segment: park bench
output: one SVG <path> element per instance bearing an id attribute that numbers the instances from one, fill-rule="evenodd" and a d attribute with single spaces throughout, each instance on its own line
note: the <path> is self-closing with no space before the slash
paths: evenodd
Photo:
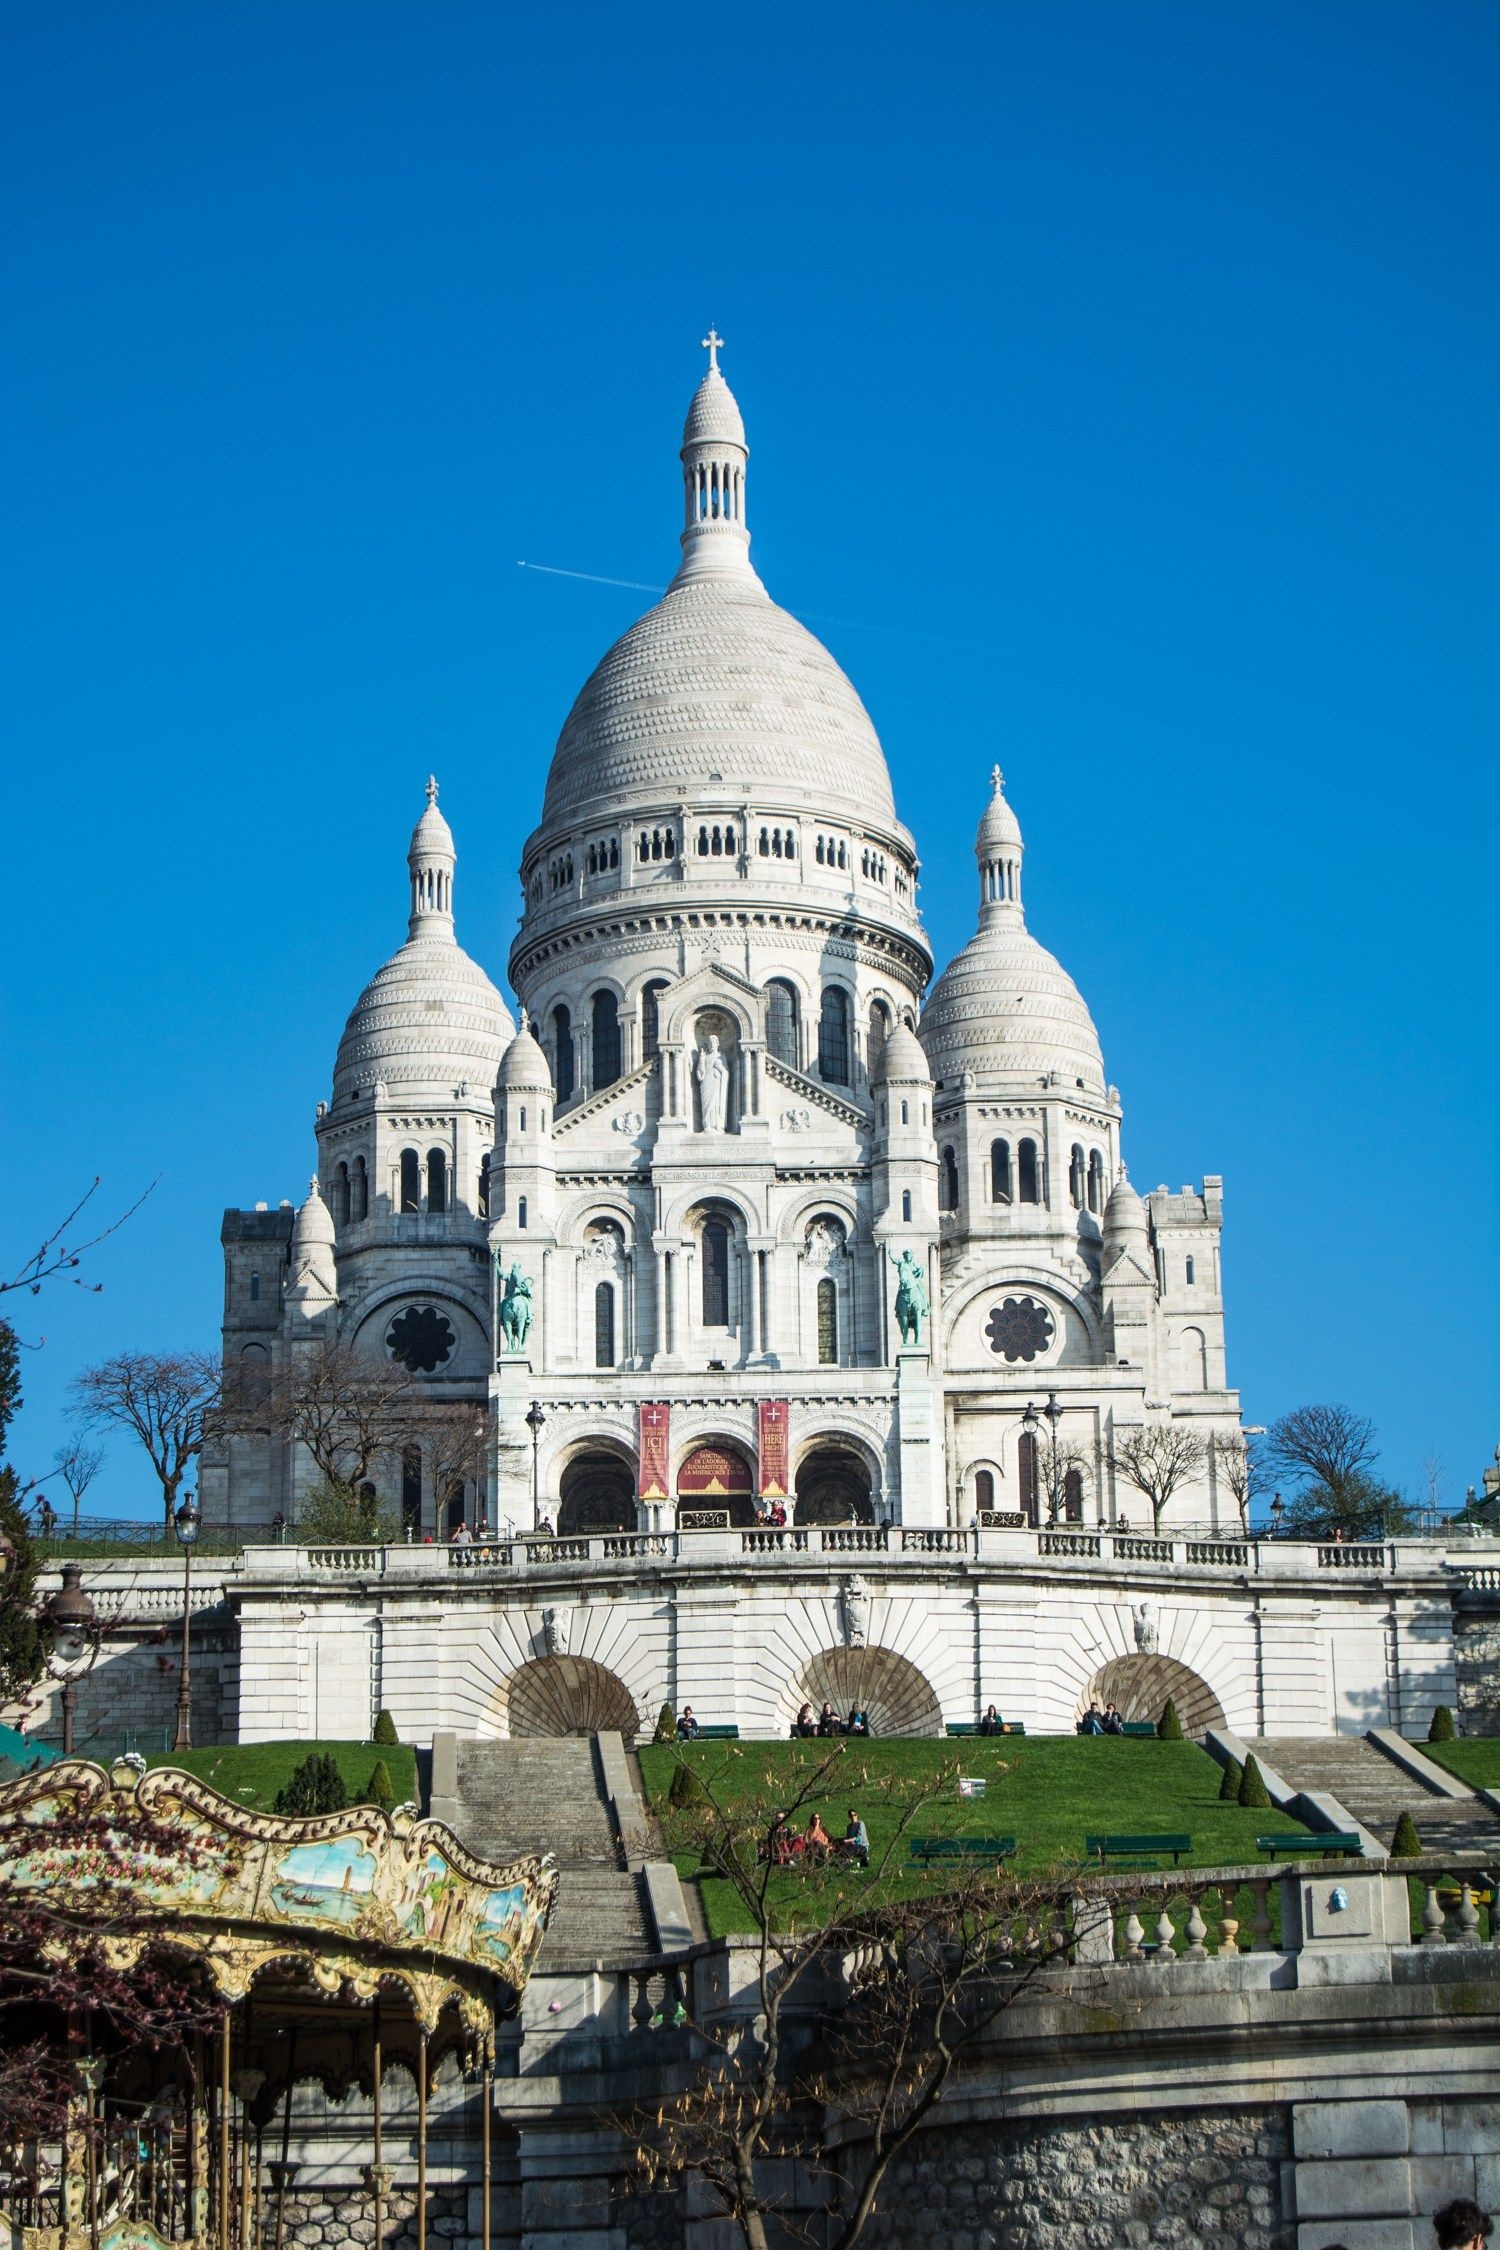
<path id="1" fill-rule="evenodd" d="M 1278 1856 L 1289 1858 L 1317 1856 L 1361 1856 L 1361 1843 L 1358 1835 L 1350 1832 L 1299 1835 L 1286 1834 L 1257 1836 L 1256 1841 L 1257 1850 L 1268 1854 L 1274 1862 Z"/>
<path id="2" fill-rule="evenodd" d="M 1180 1864 L 1181 1857 L 1192 1850 L 1192 1837 L 1186 1834 L 1148 1834 L 1089 1835 L 1085 1837 L 1085 1852 L 1088 1858 L 1106 1865 L 1112 1862 L 1134 1869 L 1145 1869 L 1164 1856 L 1170 1855 L 1174 1866 Z"/>
<path id="3" fill-rule="evenodd" d="M 1156 1725 L 1148 1720 L 1123 1723 L 1123 1735 L 1127 1737 L 1156 1737 Z"/>
<path id="4" fill-rule="evenodd" d="M 908 1840 L 907 1858 L 927 1867 L 935 1863 L 956 1864 L 1001 1863 L 1015 1856 L 1018 1846 L 1015 1836 L 989 1837 L 959 1836 L 936 1837 L 918 1836 Z"/>
<path id="5" fill-rule="evenodd" d="M 738 1740 L 741 1733 L 737 1724 L 707 1724 L 699 1723 L 696 1736 L 687 1739 L 706 1740 Z"/>
<path id="6" fill-rule="evenodd" d="M 981 1731 L 980 1724 L 976 1722 L 956 1722 L 947 1724 L 945 1731 L 949 1737 L 972 1737 L 979 1736 Z M 1013 1721 L 1000 1721 L 999 1732 L 1005 1735 L 1024 1736 L 1026 1731 L 1024 1723 Z"/>

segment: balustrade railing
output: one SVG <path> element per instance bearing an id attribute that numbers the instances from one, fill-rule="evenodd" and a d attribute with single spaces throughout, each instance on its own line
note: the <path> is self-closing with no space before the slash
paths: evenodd
<path id="1" fill-rule="evenodd" d="M 900 1552 L 907 1553 L 945 1554 L 967 1553 L 972 1550 L 973 1541 L 968 1534 L 956 1528 L 927 1527 L 900 1527 Z"/>
<path id="2" fill-rule="evenodd" d="M 1320 1568 L 1350 1568 L 1383 1569 L 1387 1567 L 1389 1551 L 1384 1543 L 1327 1542 L 1318 1545 L 1318 1563 Z"/>
<path id="3" fill-rule="evenodd" d="M 310 1546 L 304 1550 L 314 1571 L 334 1573 L 381 1573 L 385 1549 L 379 1545 L 329 1545 Z"/>
<path id="4" fill-rule="evenodd" d="M 805 1553 L 808 1549 L 809 1535 L 807 1529 L 785 1528 L 755 1529 L 742 1531 L 740 1535 L 741 1552 L 763 1554 L 781 1552 Z"/>
<path id="5" fill-rule="evenodd" d="M 1101 1536 L 1094 1534 L 1049 1530 L 1038 1533 L 1038 1553 L 1046 1557 L 1096 1560 L 1101 1558 L 1102 1551 Z"/>
<path id="6" fill-rule="evenodd" d="M 875 1552 L 884 1553 L 889 1550 L 890 1536 L 887 1527 L 852 1526 L 824 1528 L 821 1535 L 823 1552 Z"/>
<path id="7" fill-rule="evenodd" d="M 1111 1550 L 1115 1559 L 1171 1562 L 1173 1553 L 1172 1539 L 1149 1535 L 1114 1533 L 1111 1542 Z"/>
<path id="8" fill-rule="evenodd" d="M 1249 1541 L 1223 1540 L 1194 1540 L 1187 1542 L 1187 1561 L 1191 1564 L 1245 1567 L 1251 1558 Z M 1116 1553 L 1120 1552 L 1120 1542 L 1115 1540 Z"/>

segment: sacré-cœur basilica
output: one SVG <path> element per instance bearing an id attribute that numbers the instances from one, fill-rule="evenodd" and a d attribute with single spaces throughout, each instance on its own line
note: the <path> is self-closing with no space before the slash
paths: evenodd
<path id="1" fill-rule="evenodd" d="M 254 1378 L 331 1335 L 403 1360 L 437 1401 L 469 1405 L 486 1430 L 481 1469 L 459 1483 L 417 1442 L 383 1465 L 381 1494 L 410 1540 L 341 1564 L 293 1546 L 251 1546 L 238 1606 L 240 1734 L 365 1735 L 373 1707 L 392 1708 L 404 1739 L 645 1725 L 666 1700 L 753 1732 L 781 1732 L 802 1699 L 862 1697 L 884 1729 L 932 1733 L 993 1703 L 1034 1728 L 1065 1728 L 1101 1682 L 1143 1712 L 1174 1692 L 1186 1722 L 1305 1733 L 1416 1717 L 1453 1686 L 1449 1600 L 1415 1558 L 1328 1569 L 1248 1539 L 1229 1478 L 1240 1414 L 1225 1368 L 1220 1181 L 1141 1196 L 1127 1175 L 1120 1102 L 1082 995 L 1026 924 L 1023 831 L 996 768 L 977 827 L 977 930 L 937 978 L 917 907 L 918 856 L 867 711 L 827 649 L 771 599 L 751 562 L 745 429 L 714 339 L 683 430 L 681 562 L 667 594 L 604 655 L 566 716 L 521 868 L 523 910 L 508 966 L 520 1019 L 456 937 L 456 843 L 432 781 L 408 848 L 408 936 L 356 1001 L 317 1117 L 318 1174 L 303 1204 L 225 1213 L 225 1366 Z M 315 1474 L 300 1452 L 252 1434 L 216 1440 L 202 1463 L 205 1522 L 250 1535 L 297 1521 Z M 1168 1426 L 1202 1441 L 1160 1522 L 1118 1465 L 1133 1431 Z"/>

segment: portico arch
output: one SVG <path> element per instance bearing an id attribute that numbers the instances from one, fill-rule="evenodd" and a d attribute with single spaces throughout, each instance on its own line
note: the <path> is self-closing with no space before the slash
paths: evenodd
<path id="1" fill-rule="evenodd" d="M 617 1453 L 596 1447 L 577 1453 L 563 1467 L 559 1481 L 558 1536 L 579 1537 L 617 1531 L 632 1531 L 636 1528 L 635 1473 L 630 1462 Z"/>
<path id="2" fill-rule="evenodd" d="M 1179 1661 L 1159 1654 L 1139 1653 L 1112 1658 L 1096 1672 L 1078 1701 L 1074 1718 L 1081 1718 L 1093 1701 L 1102 1707 L 1112 1700 L 1125 1721 L 1157 1723 L 1169 1698 L 1174 1702 L 1185 1736 L 1201 1736 L 1210 1727 L 1223 1727 L 1226 1722 L 1222 1703 L 1201 1676 Z"/>
<path id="3" fill-rule="evenodd" d="M 696 1446 L 679 1465 L 676 1483 L 679 1523 L 691 1523 L 694 1518 L 726 1509 L 732 1525 L 748 1526 L 755 1522 L 753 1467 L 745 1454 L 733 1443 L 717 1440 Z"/>
<path id="4" fill-rule="evenodd" d="M 833 1438 L 820 1440 L 804 1451 L 794 1475 L 795 1505 L 793 1521 L 797 1525 L 871 1524 L 874 1520 L 871 1472 L 862 1454 L 851 1444 Z"/>
<path id="5" fill-rule="evenodd" d="M 619 1676 L 595 1660 L 559 1654 L 542 1657 L 521 1665 L 505 1684 L 504 1701 L 510 1736 L 564 1738 L 617 1730 L 630 1746 L 639 1728 L 635 1701 Z"/>

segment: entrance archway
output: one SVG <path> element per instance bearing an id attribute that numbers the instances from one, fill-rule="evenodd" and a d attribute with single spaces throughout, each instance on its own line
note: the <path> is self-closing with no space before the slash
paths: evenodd
<path id="1" fill-rule="evenodd" d="M 567 1463 L 562 1472 L 559 1491 L 558 1535 L 575 1537 L 618 1531 L 633 1531 L 636 1527 L 635 1479 L 629 1464 L 613 1453 L 588 1452 Z"/>
<path id="2" fill-rule="evenodd" d="M 789 1720 L 805 1700 L 817 1711 L 825 1701 L 832 1703 L 842 1719 L 856 1703 L 866 1710 L 874 1736 L 934 1737 L 943 1734 L 941 1706 L 931 1684 L 912 1661 L 887 1648 L 841 1648 L 825 1650 L 808 1661 L 795 1685 Z"/>
<path id="3" fill-rule="evenodd" d="M 512 1737 L 571 1737 L 618 1730 L 628 1747 L 634 1742 L 639 1721 L 634 1700 L 618 1675 L 593 1660 L 556 1654 L 525 1663 L 511 1675 L 506 1692 L 508 1731 Z"/>
<path id="4" fill-rule="evenodd" d="M 794 1521 L 795 1525 L 871 1524 L 874 1520 L 870 1472 L 862 1456 L 849 1447 L 833 1444 L 816 1447 L 806 1455 L 796 1471 Z"/>
<path id="5" fill-rule="evenodd" d="M 748 1526 L 755 1522 L 753 1473 L 749 1461 L 735 1447 L 721 1442 L 698 1446 L 682 1463 L 677 1476 L 678 1521 L 690 1524 L 696 1516 L 727 1510 L 731 1525 Z"/>
<path id="6" fill-rule="evenodd" d="M 1158 1723 L 1168 1698 L 1174 1702 L 1185 1736 L 1200 1737 L 1209 1728 L 1226 1725 L 1222 1704 L 1207 1683 L 1186 1665 L 1162 1655 L 1141 1653 L 1113 1658 L 1096 1673 L 1079 1700 L 1076 1716 L 1081 1718 L 1091 1702 L 1097 1701 L 1102 1707 L 1112 1700 L 1125 1721 Z"/>

